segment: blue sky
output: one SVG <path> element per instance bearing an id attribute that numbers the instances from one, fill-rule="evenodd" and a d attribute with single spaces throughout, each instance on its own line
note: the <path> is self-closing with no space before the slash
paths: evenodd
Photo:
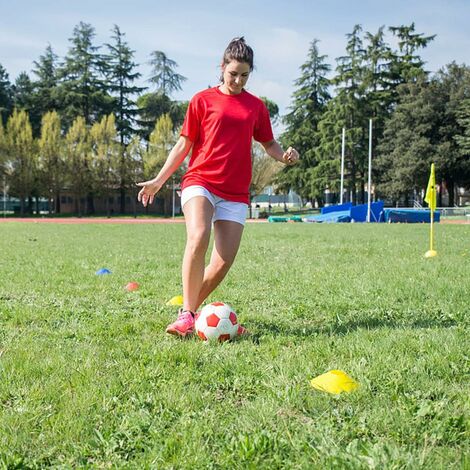
<path id="1" fill-rule="evenodd" d="M 9 74 L 12 82 L 21 71 L 31 72 L 34 62 L 43 52 L 49 42 L 60 58 L 66 54 L 74 26 L 83 21 L 95 26 L 97 46 L 110 41 L 110 31 L 116 23 L 125 34 L 130 47 L 136 51 L 135 58 L 144 79 L 148 78 L 150 70 L 147 64 L 151 50 L 161 50 L 179 64 L 178 72 L 187 77 L 184 87 L 174 98 L 187 100 L 197 91 L 217 83 L 222 52 L 231 38 L 242 34 L 255 51 L 255 68 L 247 87 L 255 94 L 269 97 L 279 105 L 282 113 L 286 112 L 294 88 L 292 83 L 299 75 L 299 67 L 305 61 L 310 43 L 314 38 L 319 39 L 320 52 L 327 55 L 329 63 L 335 68 L 335 58 L 344 54 L 347 34 L 351 32 L 355 24 L 361 24 L 364 30 L 375 33 L 380 26 L 396 26 L 415 22 L 417 32 L 428 35 L 437 34 L 436 39 L 420 54 L 426 61 L 428 70 L 435 71 L 454 60 L 460 64 L 469 63 L 470 35 L 468 24 L 470 17 L 470 0 L 347 1 L 343 0 L 239 0 L 235 2 L 220 1 L 154 0 L 112 0 L 48 1 L 0 0 L 0 62 Z M 388 34 L 388 41 L 393 44 L 393 38 Z"/>

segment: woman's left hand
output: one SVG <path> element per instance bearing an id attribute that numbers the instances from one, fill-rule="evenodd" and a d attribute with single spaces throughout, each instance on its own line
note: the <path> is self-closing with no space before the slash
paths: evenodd
<path id="1" fill-rule="evenodd" d="M 297 151 L 292 147 L 290 147 L 284 152 L 283 156 L 283 160 L 286 165 L 293 165 L 297 163 L 299 159 L 299 155 Z"/>

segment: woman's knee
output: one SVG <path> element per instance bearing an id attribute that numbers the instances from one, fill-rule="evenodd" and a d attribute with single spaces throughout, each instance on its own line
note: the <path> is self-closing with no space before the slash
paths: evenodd
<path id="1" fill-rule="evenodd" d="M 205 227 L 197 227 L 189 232 L 187 235 L 186 247 L 190 252 L 195 253 L 206 252 L 207 250 L 210 238 L 210 228 L 208 229 Z"/>
<path id="2" fill-rule="evenodd" d="M 212 259 L 211 262 L 213 268 L 217 273 L 224 274 L 224 275 L 228 272 L 234 261 L 234 257 L 217 257 L 216 259 Z"/>

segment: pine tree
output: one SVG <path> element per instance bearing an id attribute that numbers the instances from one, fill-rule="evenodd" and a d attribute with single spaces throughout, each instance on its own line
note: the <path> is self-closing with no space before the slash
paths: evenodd
<path id="1" fill-rule="evenodd" d="M 432 90 L 427 81 L 421 79 L 416 82 L 402 85 L 398 88 L 399 96 L 399 102 L 394 113 L 386 124 L 383 138 L 377 149 L 376 165 L 377 169 L 377 191 L 381 196 L 385 196 L 395 203 L 401 199 L 405 205 L 409 205 L 411 193 L 418 194 L 426 185 L 429 174 L 430 163 L 434 161 L 436 149 L 435 145 L 439 123 L 439 112 L 434 101 Z"/>
<path id="2" fill-rule="evenodd" d="M 141 128 L 140 130 L 140 134 L 144 140 L 148 142 L 153 131 L 157 120 L 165 114 L 169 115 L 173 123 L 173 129 L 175 130 L 181 126 L 183 122 L 189 102 L 185 101 L 180 102 L 172 100 L 166 95 L 158 92 L 156 93 L 147 93 L 142 95 L 137 99 L 137 103 L 139 110 L 140 119 L 138 122 Z"/>
<path id="3" fill-rule="evenodd" d="M 0 120 L 5 125 L 12 108 L 12 95 L 11 85 L 8 74 L 0 63 Z"/>
<path id="4" fill-rule="evenodd" d="M 115 100 L 113 111 L 116 117 L 116 125 L 121 145 L 126 145 L 130 140 L 135 131 L 136 118 L 138 111 L 134 98 L 144 90 L 144 87 L 139 87 L 132 84 L 141 77 L 140 73 L 135 71 L 137 64 L 133 61 L 134 51 L 130 49 L 124 38 L 125 35 L 116 24 L 113 29 L 113 44 L 106 44 L 108 51 L 106 58 L 107 67 L 106 71 L 108 82 L 107 86 Z"/>
<path id="5" fill-rule="evenodd" d="M 292 146 L 296 148 L 301 156 L 299 164 L 292 167 L 287 167 L 279 173 L 276 180 L 279 188 L 287 192 L 292 188 L 304 199 L 311 199 L 315 197 L 312 191 L 312 183 L 309 170 L 317 164 L 315 149 L 319 143 L 318 126 L 330 97 L 329 91 L 330 83 L 327 76 L 331 68 L 326 62 L 327 56 L 319 54 L 318 39 L 314 39 L 310 47 L 307 60 L 300 68 L 301 76 L 294 82 L 296 89 L 292 97 L 293 101 L 290 107 L 290 111 L 284 119 L 286 130 L 281 137 L 281 141 L 285 147 Z"/>
<path id="6" fill-rule="evenodd" d="M 60 117 L 56 111 L 49 111 L 42 117 L 41 135 L 39 141 L 39 161 L 41 180 L 41 185 L 43 189 L 43 193 L 49 200 L 49 212 L 60 213 L 60 194 L 65 184 L 66 172 L 66 167 L 63 153 L 64 149 L 63 139 L 61 133 L 61 128 Z"/>
<path id="7" fill-rule="evenodd" d="M 33 81 L 35 92 L 34 105 L 39 116 L 43 116 L 48 112 L 60 109 L 58 94 L 58 57 L 54 52 L 50 44 L 48 45 L 44 54 L 39 57 L 39 60 L 34 62 L 35 67 L 33 70 L 33 74 L 38 78 Z"/>
<path id="8" fill-rule="evenodd" d="M 33 132 L 33 136 L 35 137 L 39 136 L 41 123 L 41 116 L 38 114 L 38 110 L 35 105 L 35 97 L 34 86 L 29 76 L 26 72 L 21 72 L 18 76 L 12 88 L 12 97 L 13 105 L 16 109 L 20 110 L 20 109 L 24 110 L 28 113 Z"/>
<path id="9" fill-rule="evenodd" d="M 130 181 L 127 180 L 126 161 L 126 147 L 136 130 L 137 118 L 139 112 L 134 98 L 146 88 L 132 84 L 142 75 L 134 70 L 138 65 L 133 61 L 134 51 L 131 50 L 124 39 L 125 35 L 116 24 L 113 29 L 113 44 L 106 44 L 108 51 L 106 59 L 106 73 L 108 81 L 108 89 L 115 99 L 114 104 L 113 111 L 116 117 L 116 125 L 120 143 L 120 166 L 119 170 L 120 180 L 120 212 L 125 213 L 125 202 L 126 190 L 130 185 Z"/>
<path id="10" fill-rule="evenodd" d="M 356 203 L 358 190 L 361 203 L 365 198 L 364 189 L 368 148 L 368 115 L 366 95 L 366 53 L 361 36 L 362 30 L 361 25 L 355 25 L 352 33 L 347 35 L 348 40 L 346 48 L 347 55 L 337 58 L 336 75 L 333 80 L 336 86 L 336 95 L 329 103 L 318 125 L 319 133 L 319 144 L 316 150 L 318 165 L 311 171 L 314 191 L 318 198 L 326 186 L 335 192 L 339 191 L 341 143 L 342 128 L 346 128 L 345 176 L 345 180 L 348 192 L 352 194 L 352 202 Z"/>
<path id="11" fill-rule="evenodd" d="M 447 190 L 449 198 L 449 206 L 453 206 L 455 202 L 455 192 L 457 186 L 465 186 L 469 183 L 470 169 L 470 152 L 462 152 L 463 147 L 458 142 L 463 143 L 461 137 L 465 132 L 465 102 L 470 94 L 470 67 L 464 65 L 460 66 L 454 62 L 439 70 L 431 80 L 432 99 L 435 117 L 439 119 L 439 128 L 435 138 L 436 154 L 434 160 L 436 169 L 443 181 Z"/>
<path id="12" fill-rule="evenodd" d="M 11 194 L 20 198 L 20 212 L 22 216 L 25 212 L 27 199 L 32 197 L 32 193 L 34 188 L 36 167 L 35 152 L 32 130 L 27 113 L 23 110 L 19 111 L 15 109 L 7 122 L 6 135 L 6 149 L 8 157 L 7 165 L 10 167 L 11 174 L 9 180 L 11 184 Z"/>
<path id="13" fill-rule="evenodd" d="M 425 48 L 434 39 L 436 35 L 424 36 L 424 34 L 415 32 L 415 25 L 413 21 L 409 26 L 402 25 L 388 28 L 398 40 L 398 51 L 390 53 L 391 65 L 391 78 L 396 86 L 403 83 L 414 82 L 420 79 L 426 78 L 428 74 L 424 69 L 424 62 L 416 52 L 420 49 Z"/>
<path id="14" fill-rule="evenodd" d="M 107 92 L 106 86 L 103 76 L 105 66 L 103 58 L 99 53 L 99 48 L 93 44 L 96 30 L 89 24 L 81 22 L 74 28 L 73 35 L 70 39 L 71 46 L 65 59 L 64 65 L 59 69 L 60 85 L 60 99 L 63 104 L 61 111 L 66 127 L 78 116 L 84 117 L 86 125 L 90 125 L 112 109 L 113 100 Z"/>
<path id="15" fill-rule="evenodd" d="M 157 92 L 161 93 L 170 97 L 173 93 L 182 89 L 182 83 L 187 80 L 187 78 L 179 74 L 174 70 L 179 66 L 175 61 L 167 57 L 165 53 L 161 51 L 153 51 L 151 54 L 150 64 L 152 68 L 152 75 L 149 80 L 153 84 L 155 85 Z"/>
<path id="16" fill-rule="evenodd" d="M 459 134 L 455 136 L 456 141 L 458 145 L 461 155 L 466 156 L 470 161 L 470 98 L 465 98 L 460 104 L 457 111 L 457 116 L 458 122 L 461 127 L 461 130 Z"/>
<path id="17" fill-rule="evenodd" d="M 394 98 L 390 76 L 390 56 L 391 50 L 389 45 L 385 42 L 384 35 L 384 25 L 374 34 L 366 32 L 365 36 L 367 43 L 365 51 L 364 83 L 368 112 L 369 117 L 374 120 L 374 147 L 382 134 L 385 122 L 388 118 L 393 110 Z"/>

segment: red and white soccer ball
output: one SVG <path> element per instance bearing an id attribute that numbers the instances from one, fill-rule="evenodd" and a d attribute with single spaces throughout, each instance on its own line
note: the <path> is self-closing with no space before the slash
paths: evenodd
<path id="1" fill-rule="evenodd" d="M 223 342 L 234 338 L 237 334 L 239 326 L 237 315 L 229 305 L 221 302 L 214 302 L 204 306 L 200 313 L 197 317 L 195 323 L 196 332 L 200 338 L 206 341 L 216 341 Z"/>

